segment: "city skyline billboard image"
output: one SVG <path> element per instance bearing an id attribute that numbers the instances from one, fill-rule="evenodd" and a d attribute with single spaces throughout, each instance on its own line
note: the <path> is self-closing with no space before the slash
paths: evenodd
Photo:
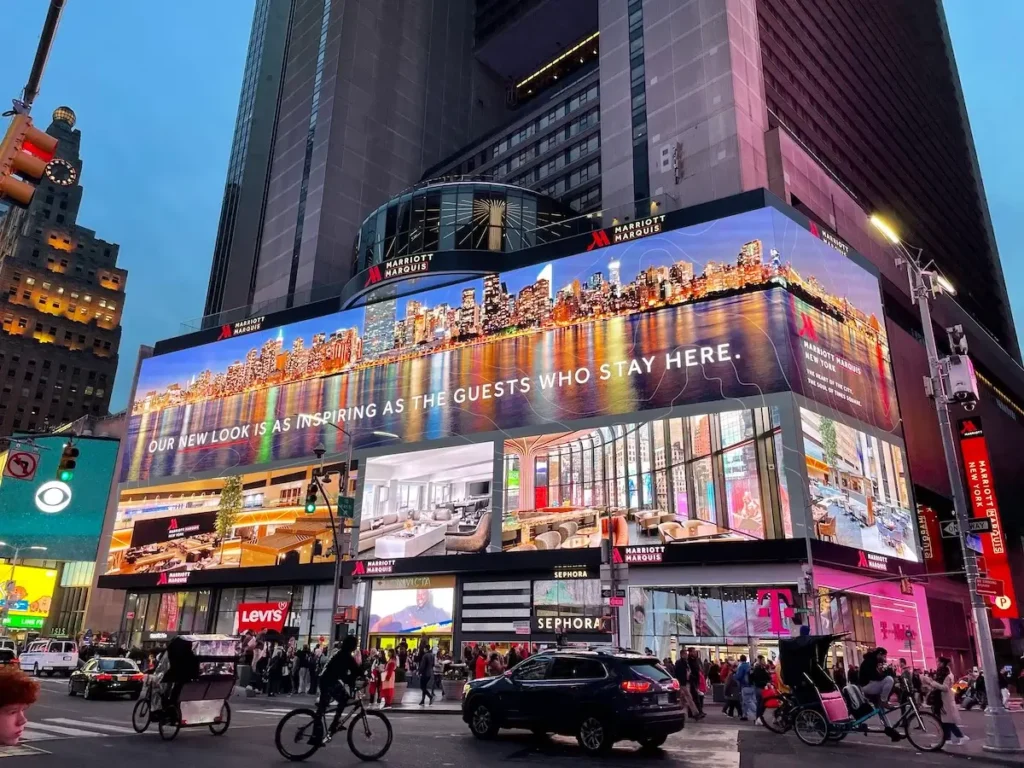
<path id="1" fill-rule="evenodd" d="M 43 546 L 47 550 L 38 553 L 50 560 L 91 561 L 96 558 L 109 493 L 116 469 L 119 441 L 111 438 L 74 436 L 74 444 L 80 451 L 71 480 L 64 482 L 57 480 L 58 467 L 68 435 L 51 435 L 13 436 L 7 456 L 0 454 L 0 468 L 11 453 L 24 452 L 35 453 L 38 457 L 34 478 L 26 481 L 8 476 L 0 479 L 0 539 L 13 547 Z M 9 556 L 13 550 L 0 548 L 0 556 Z"/>
<path id="2" fill-rule="evenodd" d="M 324 421 L 347 425 L 362 448 L 386 441 L 371 432 L 384 430 L 410 442 L 712 400 L 793 390 L 884 430 L 898 429 L 899 421 L 877 277 L 777 211 L 765 208 L 405 297 L 149 358 L 143 361 L 131 413 L 121 480 L 135 481 L 305 457 L 322 441 L 330 452 L 346 450 L 345 438 Z"/>

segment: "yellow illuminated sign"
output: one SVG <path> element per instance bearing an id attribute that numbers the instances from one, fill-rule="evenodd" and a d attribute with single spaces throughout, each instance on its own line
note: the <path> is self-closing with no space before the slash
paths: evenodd
<path id="1" fill-rule="evenodd" d="M 49 613 L 57 575 L 57 570 L 23 566 L 15 566 L 12 579 L 10 566 L 0 565 L 0 595 L 5 602 L 10 596 L 9 611 L 10 615 L 32 616 L 46 618 Z"/>

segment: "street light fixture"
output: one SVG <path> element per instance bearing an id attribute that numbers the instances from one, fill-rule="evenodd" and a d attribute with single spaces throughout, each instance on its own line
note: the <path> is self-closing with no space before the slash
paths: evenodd
<path id="1" fill-rule="evenodd" d="M 330 505 L 328 497 L 321 484 L 323 468 L 323 456 L 326 451 L 320 446 L 317 451 L 321 463 L 320 474 L 314 471 L 313 482 L 320 490 L 327 508 L 333 536 L 335 555 L 335 568 L 333 590 L 332 613 L 336 614 L 341 586 L 343 561 L 336 521 Z M 331 426 L 345 435 L 348 443 L 348 448 L 344 476 L 340 489 L 342 496 L 348 496 L 348 486 L 351 473 L 351 466 L 353 458 L 354 442 L 353 432 L 333 422 L 323 420 L 322 424 Z M 355 433 L 364 432 L 375 436 L 395 439 L 400 439 L 399 435 L 384 430 L 356 429 Z M 299 414 L 299 416 L 311 419 L 312 414 Z"/>
<path id="2" fill-rule="evenodd" d="M 977 588 L 979 571 L 976 553 L 966 545 L 964 533 L 968 530 L 968 506 L 958 463 L 954 434 L 948 407 L 949 403 L 956 402 L 947 391 L 946 360 L 939 359 L 930 310 L 930 300 L 940 292 L 955 293 L 955 289 L 949 281 L 931 268 L 931 264 L 920 265 L 921 248 L 915 256 L 902 241 L 895 229 L 878 216 L 873 214 L 870 220 L 873 226 L 886 237 L 898 253 L 896 264 L 908 268 L 911 296 L 918 306 L 929 366 L 929 377 L 926 381 L 926 393 L 934 399 L 941 434 L 948 477 L 953 491 L 955 512 L 960 532 L 959 538 L 972 607 L 972 618 L 984 675 L 990 692 L 986 709 L 986 740 L 983 748 L 989 752 L 1020 752 L 1020 745 L 1014 725 L 998 694 L 999 671 L 996 662 L 987 607 Z M 966 354 L 965 343 L 961 353 Z"/>

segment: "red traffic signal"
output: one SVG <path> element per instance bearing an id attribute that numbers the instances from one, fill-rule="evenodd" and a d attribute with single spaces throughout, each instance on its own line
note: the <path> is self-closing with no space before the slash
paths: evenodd
<path id="1" fill-rule="evenodd" d="M 47 165 L 53 158 L 58 144 L 57 139 L 34 127 L 30 116 L 22 114 L 15 114 L 0 146 L 0 196 L 22 206 L 26 206 L 31 202 L 36 186 L 30 181 L 40 179 L 43 175 Z"/>

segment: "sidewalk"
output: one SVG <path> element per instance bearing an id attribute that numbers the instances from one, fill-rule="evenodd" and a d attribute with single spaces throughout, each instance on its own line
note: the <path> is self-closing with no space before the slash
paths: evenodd
<path id="1" fill-rule="evenodd" d="M 400 703 L 396 700 L 387 711 L 391 713 L 402 714 L 436 714 L 461 715 L 461 700 L 447 700 L 441 697 L 440 691 L 436 691 L 433 703 L 420 707 L 421 692 L 417 689 L 413 691 L 406 690 Z M 307 694 L 281 695 L 271 698 L 264 694 L 247 694 L 244 688 L 236 685 L 234 697 L 247 698 L 251 701 L 258 700 L 267 700 L 275 702 L 294 702 L 294 706 L 314 706 L 317 697 Z"/>
<path id="2" fill-rule="evenodd" d="M 1024 752 L 1013 754 L 1004 754 L 984 751 L 985 735 L 985 716 L 983 711 L 975 709 L 970 711 L 960 711 L 960 717 L 962 722 L 961 729 L 971 739 L 965 746 L 954 746 L 948 745 L 944 748 L 943 753 L 964 759 L 971 759 L 1009 766 L 1024 768 Z M 1018 737 L 1024 747 L 1024 711 L 1011 711 L 1012 719 L 1017 731 Z"/>

